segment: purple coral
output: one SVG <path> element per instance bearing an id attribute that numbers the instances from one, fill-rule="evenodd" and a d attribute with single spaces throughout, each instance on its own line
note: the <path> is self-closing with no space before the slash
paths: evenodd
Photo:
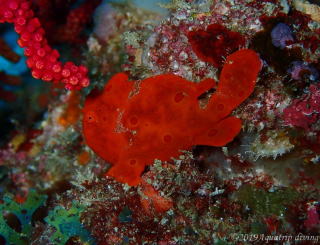
<path id="1" fill-rule="evenodd" d="M 271 33 L 272 43 L 274 46 L 282 49 L 288 46 L 288 44 L 292 43 L 294 40 L 292 33 L 292 32 L 289 26 L 283 23 L 279 23 L 272 29 Z"/>
<path id="2" fill-rule="evenodd" d="M 317 69 L 305 62 L 300 61 L 296 61 L 292 62 L 291 68 L 287 71 L 290 73 L 292 79 L 296 80 L 300 80 L 301 78 L 302 73 L 307 72 L 309 75 L 309 79 L 312 81 L 316 81 L 319 77 L 319 73 L 317 70 Z"/>

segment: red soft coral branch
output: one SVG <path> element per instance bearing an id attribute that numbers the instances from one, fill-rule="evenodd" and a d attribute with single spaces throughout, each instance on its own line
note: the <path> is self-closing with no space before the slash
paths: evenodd
<path id="1" fill-rule="evenodd" d="M 60 55 L 58 51 L 50 47 L 44 35 L 45 31 L 41 26 L 39 19 L 34 17 L 34 12 L 32 11 L 30 2 L 26 0 L 0 0 L 0 23 L 8 22 L 14 24 L 15 31 L 20 35 L 20 39 L 18 41 L 19 46 L 25 48 L 24 53 L 27 57 L 27 66 L 31 69 L 31 73 L 34 78 L 46 81 L 61 82 L 65 83 L 65 87 L 70 90 L 75 89 L 80 89 L 89 85 L 89 80 L 87 76 L 87 68 L 81 65 L 77 66 L 71 62 L 67 62 L 63 65 L 58 59 Z"/>
<path id="2" fill-rule="evenodd" d="M 101 0 L 88 0 L 82 4 L 78 7 L 70 11 L 67 17 L 67 19 L 66 24 L 59 28 L 58 33 L 58 35 L 61 41 L 65 41 L 71 43 L 76 43 L 82 40 L 78 37 L 83 30 L 86 24 L 90 21 L 92 14 L 95 9 L 101 2 Z"/>

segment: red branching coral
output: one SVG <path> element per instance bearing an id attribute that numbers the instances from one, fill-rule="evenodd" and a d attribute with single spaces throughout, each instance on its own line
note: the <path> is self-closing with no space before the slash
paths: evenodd
<path id="1" fill-rule="evenodd" d="M 25 48 L 24 54 L 28 57 L 27 62 L 28 67 L 32 70 L 32 77 L 46 81 L 51 81 L 55 82 L 62 81 L 67 89 L 79 89 L 88 86 L 89 82 L 87 75 L 87 68 L 83 66 L 77 66 L 71 62 L 67 62 L 64 64 L 58 61 L 59 55 L 58 51 L 51 48 L 44 36 L 45 32 L 38 19 L 34 17 L 30 2 L 26 0 L 2 0 L 0 7 L 0 23 L 8 22 L 14 24 L 15 30 L 20 36 L 18 43 L 20 46 Z"/>
<path id="2" fill-rule="evenodd" d="M 94 10 L 98 5 L 101 1 L 102 0 L 91 0 L 85 2 L 79 6 L 79 7 L 72 10 L 70 12 L 67 17 L 66 24 L 61 27 L 58 32 L 58 35 L 62 41 L 66 41 L 71 43 L 78 42 L 80 38 L 79 39 L 79 35 L 82 31 L 91 18 L 92 14 Z"/>
<path id="3" fill-rule="evenodd" d="M 81 43 L 86 40 L 86 36 L 84 32 L 83 32 L 87 24 L 92 20 L 92 16 L 95 9 L 101 2 L 103 0 L 82 0 L 84 1 L 70 0 L 67 1 L 63 0 L 31 0 L 34 11 L 39 19 L 43 27 L 48 34 L 46 38 L 49 40 L 49 43 Z"/>
<path id="4" fill-rule="evenodd" d="M 1 100 L 3 100 L 7 102 L 12 102 L 16 100 L 16 98 L 15 94 L 10 91 L 7 91 L 0 87 L 0 96 Z"/>
<path id="5" fill-rule="evenodd" d="M 0 72 L 0 81 L 6 85 L 17 86 L 21 84 L 21 78 L 17 76 L 9 75 L 3 72 Z M 16 95 L 11 91 L 5 90 L 4 88 L 0 87 L 0 100 L 3 100 L 8 102 L 12 102 L 16 100 Z"/>
<path id="6" fill-rule="evenodd" d="M 222 67 L 223 63 L 223 59 L 240 48 L 245 46 L 245 38 L 239 33 L 230 31 L 223 26 L 219 24 L 212 24 L 208 26 L 206 31 L 200 30 L 192 31 L 188 33 L 188 39 L 191 44 L 194 51 L 201 60 L 212 63 L 215 67 Z"/>
<path id="7" fill-rule="evenodd" d="M 241 128 L 241 120 L 235 117 L 227 116 L 251 94 L 254 88 L 257 76 L 261 68 L 261 62 L 257 54 L 251 50 L 241 50 L 228 57 L 222 71 L 217 89 L 204 109 L 199 106 L 198 97 L 211 88 L 216 87 L 213 79 L 207 79 L 197 84 L 188 81 L 178 76 L 169 74 L 155 76 L 142 81 L 138 89 L 132 81 L 128 81 L 128 76 L 123 73 L 115 75 L 105 87 L 101 94 L 93 94 L 87 98 L 85 104 L 83 125 L 86 142 L 98 155 L 114 165 L 106 174 L 114 177 L 120 181 L 136 186 L 140 181 L 140 176 L 146 165 L 152 164 L 155 158 L 166 161 L 173 157 L 177 157 L 181 154 L 179 150 L 188 150 L 194 145 L 201 145 L 222 146 L 231 141 L 239 132 Z"/>
<path id="8" fill-rule="evenodd" d="M 16 63 L 20 60 L 20 56 L 13 51 L 12 50 L 6 42 L 2 39 L 0 39 L 0 55 L 4 57 L 12 62 Z"/>

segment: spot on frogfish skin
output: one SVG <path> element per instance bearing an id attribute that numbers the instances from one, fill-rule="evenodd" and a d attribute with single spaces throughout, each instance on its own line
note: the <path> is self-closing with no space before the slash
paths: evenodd
<path id="1" fill-rule="evenodd" d="M 181 150 L 188 150 L 195 145 L 222 146 L 233 140 L 240 131 L 241 127 L 241 120 L 235 117 L 229 116 L 232 111 L 247 98 L 253 91 L 257 77 L 262 65 L 258 56 L 254 51 L 247 49 L 242 49 L 228 56 L 220 76 L 220 81 L 217 87 L 214 79 L 207 79 L 199 83 L 193 83 L 178 76 L 169 74 L 154 76 L 141 81 L 139 92 L 133 96 L 128 96 L 134 88 L 134 83 L 128 80 L 128 76 L 123 73 L 116 74 L 106 85 L 102 93 L 95 96 L 87 96 L 84 108 L 83 131 L 87 144 L 101 157 L 112 164 L 111 169 L 105 174 L 113 177 L 119 181 L 131 185 L 138 185 L 141 180 L 141 174 L 146 166 L 152 164 L 155 159 L 166 161 L 179 156 Z M 205 108 L 200 108 L 198 97 L 212 88 L 216 89 Z M 123 130 L 117 132 L 120 123 Z M 119 112 L 122 116 L 119 122 Z M 107 121 L 101 119 L 107 117 Z"/>

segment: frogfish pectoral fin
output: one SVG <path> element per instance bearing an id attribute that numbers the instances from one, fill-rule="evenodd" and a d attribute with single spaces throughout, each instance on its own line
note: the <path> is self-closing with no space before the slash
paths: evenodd
<path id="1" fill-rule="evenodd" d="M 239 118 L 233 117 L 228 117 L 210 126 L 203 134 L 198 136 L 195 140 L 197 145 L 221 146 L 223 146 L 232 141 L 236 135 L 240 132 L 241 128 L 241 121 Z"/>

